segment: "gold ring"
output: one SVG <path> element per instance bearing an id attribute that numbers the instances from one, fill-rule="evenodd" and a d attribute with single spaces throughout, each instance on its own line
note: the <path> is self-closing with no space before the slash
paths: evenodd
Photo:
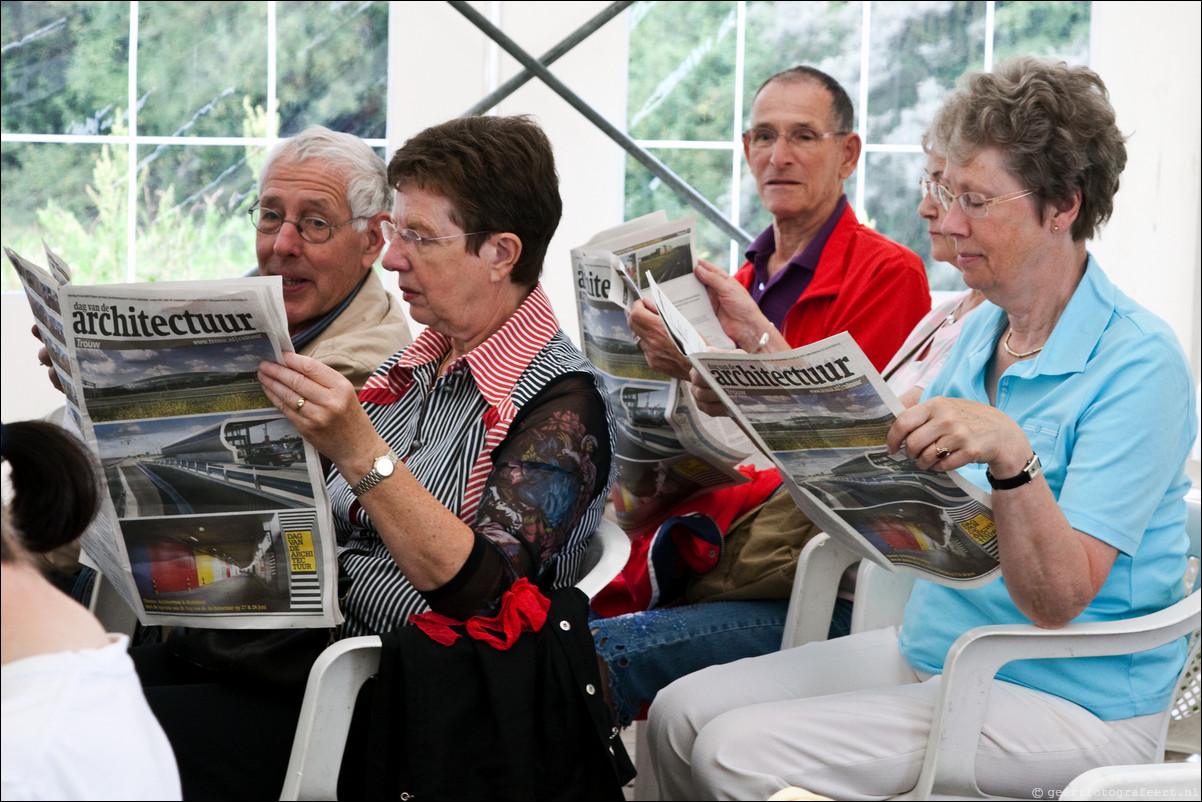
<path id="1" fill-rule="evenodd" d="M 296 408 L 299 412 L 301 410 L 306 402 L 306 399 L 303 397 L 298 397 L 296 404 Z"/>
<path id="2" fill-rule="evenodd" d="M 951 451 L 948 449 L 937 445 L 936 450 L 936 455 L 937 459 L 941 459 L 946 457 L 950 455 Z"/>

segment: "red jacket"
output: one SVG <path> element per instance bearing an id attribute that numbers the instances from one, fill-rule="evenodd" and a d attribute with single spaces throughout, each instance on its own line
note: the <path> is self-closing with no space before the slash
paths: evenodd
<path id="1" fill-rule="evenodd" d="M 809 344 L 846 330 L 850 333 L 877 369 L 882 370 L 900 347 L 912 329 L 932 307 L 924 264 L 914 252 L 859 223 L 849 204 L 829 237 L 810 284 L 786 315 L 782 334 L 792 347 Z M 744 287 L 750 288 L 753 277 L 753 265 L 748 261 L 735 275 Z"/>
<path id="2" fill-rule="evenodd" d="M 749 482 L 704 493 L 684 503 L 656 529 L 632 540 L 630 558 L 620 574 L 591 600 L 592 607 L 601 617 L 611 617 L 668 605 L 682 599 L 687 578 L 706 573 L 716 567 L 721 555 L 723 538 L 734 522 L 766 501 L 782 483 L 776 469 L 762 470 L 743 466 L 739 471 L 749 478 Z"/>

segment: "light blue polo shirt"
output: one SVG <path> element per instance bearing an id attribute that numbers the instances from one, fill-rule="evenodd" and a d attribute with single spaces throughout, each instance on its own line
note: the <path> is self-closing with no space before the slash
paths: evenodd
<path id="1" fill-rule="evenodd" d="M 1193 378 L 1176 336 L 1166 324 L 1116 289 L 1090 255 L 1085 275 L 1039 355 L 1011 366 L 999 380 L 996 407 L 1020 424 L 1042 463 L 1044 474 L 1068 521 L 1076 529 L 1113 546 L 1120 552 L 1101 590 L 1076 621 L 1123 619 L 1159 610 L 1181 599 L 1188 547 L 1184 495 L 1191 483 L 1183 468 L 1197 432 Z M 1147 652 L 1109 657 L 1015 661 L 1003 667 L 997 677 L 1069 699 L 1107 721 L 1159 712 L 1167 706 L 1187 648 L 1183 640 Z M 938 675 L 950 646 L 960 634 L 978 625 L 1031 622 L 1014 607 L 1002 578 L 977 589 L 956 589 L 918 581 L 906 608 L 900 644 L 904 655 L 914 669 Z M 987 301 L 970 316 L 943 369 L 924 393 L 924 399 L 942 395 L 989 403 L 985 388 L 986 368 L 1008 320 L 1001 309 Z M 959 469 L 966 478 L 988 491 L 984 464 Z"/>

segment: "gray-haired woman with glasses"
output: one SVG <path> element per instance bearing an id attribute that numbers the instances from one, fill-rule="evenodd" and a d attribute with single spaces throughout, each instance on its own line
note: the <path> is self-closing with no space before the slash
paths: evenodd
<path id="1" fill-rule="evenodd" d="M 1185 462 L 1197 432 L 1192 374 L 1172 330 L 1109 283 L 1085 245 L 1109 216 L 1127 153 L 1101 79 L 1088 68 L 1020 57 L 989 73 L 974 73 L 944 105 L 933 124 L 934 148 L 948 159 L 942 182 L 934 186 L 946 211 L 939 232 L 952 239 L 965 283 L 987 297 L 966 323 L 947 361 L 918 404 L 898 416 L 887 442 L 930 470 L 956 470 L 992 494 L 1002 578 L 969 590 L 916 581 L 901 628 L 862 633 L 697 672 L 661 691 L 649 713 L 649 746 L 664 798 L 765 798 L 788 784 L 832 798 L 888 798 L 914 788 L 923 759 L 947 653 L 961 633 L 982 625 L 1023 622 L 1054 629 L 1073 621 L 1115 621 L 1166 607 L 1182 598 L 1186 552 Z M 1083 660 L 1019 660 L 1002 667 L 992 684 L 980 744 L 974 744 L 978 786 L 986 794 L 1017 798 L 1054 794 L 1081 772 L 1101 765 L 1155 763 L 1162 718 L 1186 654 L 1184 641 L 1140 653 Z"/>

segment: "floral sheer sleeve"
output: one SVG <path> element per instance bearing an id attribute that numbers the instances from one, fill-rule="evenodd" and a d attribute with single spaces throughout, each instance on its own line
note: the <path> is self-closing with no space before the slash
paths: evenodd
<path id="1" fill-rule="evenodd" d="M 459 619 L 494 614 L 506 589 L 521 576 L 548 589 L 550 567 L 566 546 L 580 542 L 597 521 L 608 488 L 612 451 L 607 425 L 605 404 L 590 375 L 569 374 L 545 389 L 522 409 L 504 440 L 494 452 L 494 465 L 483 493 L 475 526 L 476 540 L 472 553 L 459 573 L 443 587 L 422 594 L 434 611 Z"/>

